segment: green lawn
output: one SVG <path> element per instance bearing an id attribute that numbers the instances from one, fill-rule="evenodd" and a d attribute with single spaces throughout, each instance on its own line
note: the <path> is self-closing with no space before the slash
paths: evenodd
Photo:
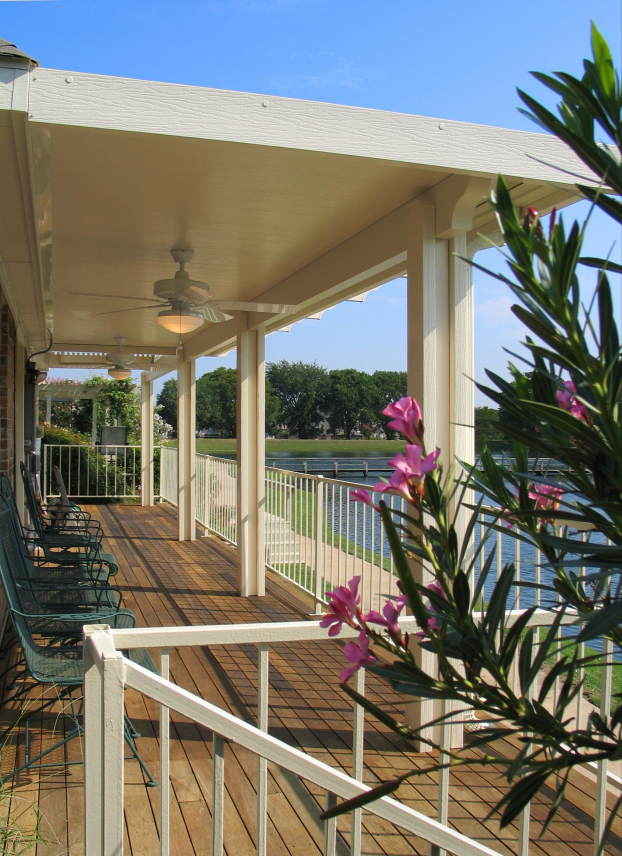
<path id="1" fill-rule="evenodd" d="M 328 454 L 335 457 L 346 456 L 360 457 L 384 455 L 388 458 L 392 457 L 398 452 L 404 450 L 404 441 L 390 441 L 377 439 L 375 440 L 266 440 L 266 456 L 284 453 L 291 456 L 302 457 L 320 454 Z M 199 453 L 216 455 L 227 453 L 231 454 L 236 452 L 236 439 L 196 439 L 196 449 Z M 171 441 L 169 445 L 176 446 L 176 441 Z"/>

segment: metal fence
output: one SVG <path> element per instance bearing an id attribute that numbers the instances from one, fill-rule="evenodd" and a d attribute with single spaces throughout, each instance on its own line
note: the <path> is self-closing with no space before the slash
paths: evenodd
<path id="1" fill-rule="evenodd" d="M 42 494 L 45 501 L 50 497 L 60 496 L 54 476 L 54 466 L 59 468 L 69 497 L 77 499 L 102 498 L 136 498 L 140 496 L 141 488 L 141 447 L 131 445 L 117 446 L 59 445 L 45 444 L 43 448 Z"/>

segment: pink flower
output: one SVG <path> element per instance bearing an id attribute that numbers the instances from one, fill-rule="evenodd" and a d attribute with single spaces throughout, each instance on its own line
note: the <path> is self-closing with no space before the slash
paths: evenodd
<path id="1" fill-rule="evenodd" d="M 564 388 L 557 391 L 557 398 L 559 406 L 564 410 L 570 412 L 573 416 L 590 425 L 591 421 L 587 408 L 575 398 L 576 390 L 573 382 L 570 380 L 564 383 Z"/>
<path id="2" fill-rule="evenodd" d="M 355 490 L 350 490 L 350 501 L 359 501 L 375 509 L 372 498 L 369 492 L 363 489 L 359 489 Z"/>
<path id="3" fill-rule="evenodd" d="M 343 623 L 354 626 L 359 613 L 360 595 L 358 595 L 358 588 L 361 576 L 356 576 L 345 586 L 339 586 L 333 591 L 328 593 L 327 597 L 329 601 L 328 610 L 320 622 L 320 626 L 324 628 L 329 627 L 328 635 L 332 637 L 337 635 L 341 630 Z"/>
<path id="4" fill-rule="evenodd" d="M 562 488 L 544 484 L 542 485 L 530 485 L 530 489 L 528 495 L 530 499 L 536 501 L 536 510 L 558 510 L 559 506 L 559 501 L 563 493 Z"/>
<path id="5" fill-rule="evenodd" d="M 400 453 L 393 459 L 389 462 L 389 466 L 402 473 L 410 483 L 418 488 L 422 485 L 426 474 L 436 469 L 436 462 L 440 454 L 440 448 L 422 458 L 423 451 L 420 445 L 406 445 L 406 458 Z"/>
<path id="6" fill-rule="evenodd" d="M 364 618 L 365 622 L 379 625 L 387 628 L 389 635 L 395 639 L 401 639 L 401 629 L 398 620 L 400 614 L 406 603 L 406 597 L 402 595 L 394 602 L 388 601 L 384 604 L 382 616 L 377 610 L 371 610 Z"/>
<path id="7" fill-rule="evenodd" d="M 420 631 L 415 634 L 421 639 L 422 639 L 431 634 L 431 631 L 438 629 L 438 624 L 433 614 L 432 616 L 428 617 L 426 626 Z M 435 581 L 427 586 L 429 590 L 433 591 L 445 599 L 447 598 L 441 584 Z"/>
<path id="8" fill-rule="evenodd" d="M 407 396 L 396 402 L 390 404 L 383 410 L 383 414 L 394 420 L 388 423 L 388 427 L 393 429 L 403 434 L 410 443 L 416 443 L 421 444 L 424 431 L 422 420 L 422 412 L 416 400 Z"/>
<path id="9" fill-rule="evenodd" d="M 347 659 L 353 665 L 341 671 L 340 676 L 340 681 L 345 684 L 352 675 L 362 667 L 373 665 L 376 661 L 376 657 L 369 652 L 370 639 L 366 636 L 364 629 L 360 631 L 359 638 L 359 645 L 351 641 L 347 642 L 344 647 L 344 652 Z"/>
<path id="10" fill-rule="evenodd" d="M 382 494 L 388 492 L 403 497 L 409 502 L 414 502 L 417 496 L 422 496 L 425 475 L 437 468 L 436 462 L 440 453 L 439 449 L 422 458 L 423 451 L 420 445 L 406 445 L 406 458 L 400 453 L 388 463 L 395 470 L 387 483 L 382 482 L 375 485 L 374 490 Z"/>

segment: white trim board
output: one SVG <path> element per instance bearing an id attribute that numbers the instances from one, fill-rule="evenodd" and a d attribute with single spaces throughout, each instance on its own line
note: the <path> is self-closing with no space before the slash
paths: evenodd
<path id="1" fill-rule="evenodd" d="M 296 149 L 401 162 L 454 173 L 504 175 L 533 181 L 572 185 L 573 179 L 551 164 L 589 179 L 589 171 L 564 143 L 549 135 L 370 109 L 184 85 L 130 79 L 50 69 L 37 68 L 32 70 L 29 98 L 29 120 L 33 122 L 224 141 Z"/>

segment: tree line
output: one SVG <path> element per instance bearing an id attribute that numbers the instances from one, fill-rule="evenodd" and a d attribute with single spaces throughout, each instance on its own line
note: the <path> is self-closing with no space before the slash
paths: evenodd
<path id="1" fill-rule="evenodd" d="M 329 370 L 315 363 L 281 361 L 267 364 L 266 373 L 265 429 L 268 434 L 311 439 L 326 433 L 351 439 L 355 431 L 367 437 L 383 432 L 390 440 L 396 434 L 386 425 L 390 420 L 381 413 L 388 403 L 406 395 L 407 372 L 377 371 L 371 374 L 353 369 Z M 237 383 L 236 370 L 221 367 L 200 377 L 196 382 L 196 426 L 198 431 L 213 429 L 225 437 L 236 437 L 236 413 Z M 157 398 L 163 419 L 176 429 L 177 421 L 177 381 L 173 378 L 167 380 Z"/>

